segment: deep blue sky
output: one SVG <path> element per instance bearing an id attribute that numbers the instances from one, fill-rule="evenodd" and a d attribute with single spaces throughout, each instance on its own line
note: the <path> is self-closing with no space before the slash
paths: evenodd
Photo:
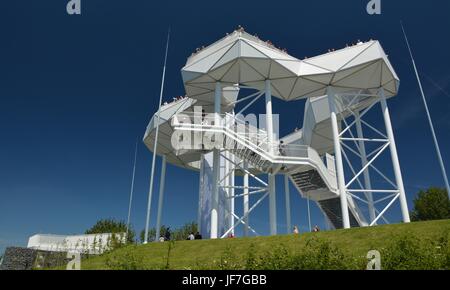
<path id="1" fill-rule="evenodd" d="M 389 101 L 409 204 L 417 191 L 432 185 L 443 185 L 425 114 L 399 25 L 401 18 L 406 25 L 426 91 L 445 162 L 449 167 L 450 93 L 449 21 L 450 1 L 383 1 L 383 15 L 370 17 L 365 11 L 366 0 L 334 1 L 146 1 L 82 0 L 82 16 L 68 16 L 65 11 L 66 1 L 8 1 L 2 3 L 0 23 L 0 253 L 7 245 L 26 245 L 28 236 L 37 233 L 71 234 L 83 232 L 99 218 L 126 219 L 134 146 L 137 138 L 141 139 L 147 124 L 157 105 L 166 32 L 169 25 L 173 28 L 164 98 L 168 100 L 183 93 L 180 69 L 194 48 L 214 42 L 241 23 L 248 31 L 288 49 L 291 54 L 300 58 L 324 53 L 330 48 L 339 48 L 357 40 L 380 39 L 401 79 L 400 95 Z M 164 223 L 175 227 L 196 218 L 198 175 L 169 165 L 166 191 Z M 151 158 L 150 152 L 140 143 L 132 221 L 135 228 L 141 230 L 144 224 Z M 286 104 L 275 100 L 274 111 L 281 114 L 282 134 L 302 125 L 303 102 Z M 306 203 L 292 189 L 293 223 L 306 230 Z M 265 204 L 252 218 L 253 227 L 267 234 L 268 209 Z M 282 184 L 280 178 L 278 205 L 279 232 L 285 232 Z M 323 224 L 323 220 L 314 207 L 312 223 Z M 393 221 L 399 221 L 398 207 L 389 214 Z M 152 217 L 152 225 L 157 211 L 154 206 Z"/>

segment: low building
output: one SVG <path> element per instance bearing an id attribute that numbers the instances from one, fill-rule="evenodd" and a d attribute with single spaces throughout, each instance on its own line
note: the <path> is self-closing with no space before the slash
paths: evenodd
<path id="1" fill-rule="evenodd" d="M 30 237 L 28 243 L 27 248 L 45 251 L 58 252 L 73 252 L 89 254 L 100 254 L 109 249 L 113 243 L 125 243 L 125 233 L 110 234 L 112 233 L 102 233 L 100 234 L 71 235 L 36 234 Z"/>

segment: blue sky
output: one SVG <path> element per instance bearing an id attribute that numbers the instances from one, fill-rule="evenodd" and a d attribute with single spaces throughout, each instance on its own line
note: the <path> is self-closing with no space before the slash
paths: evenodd
<path id="1" fill-rule="evenodd" d="M 423 81 L 445 162 L 449 165 L 450 93 L 450 65 L 448 32 L 450 3 L 446 1 L 382 1 L 382 16 L 370 16 L 365 13 L 365 0 L 337 1 L 252 1 L 189 1 L 148 1 L 82 0 L 82 16 L 68 16 L 65 11 L 66 1 L 8 1 L 2 4 L 0 59 L 0 253 L 7 245 L 25 245 L 29 236 L 36 233 L 70 234 L 83 232 L 100 218 L 126 219 L 135 141 L 142 138 L 146 126 L 157 105 L 166 33 L 170 24 L 172 33 L 164 99 L 184 94 L 180 71 L 187 58 L 195 48 L 213 42 L 241 24 L 246 30 L 289 50 L 291 54 L 300 58 L 317 55 L 360 39 L 365 40 L 372 38 L 380 40 L 401 79 L 400 95 L 389 102 L 409 204 L 418 190 L 443 184 L 422 102 L 402 36 L 399 21 L 404 21 Z M 163 222 L 174 227 L 196 219 L 198 177 L 196 173 L 169 166 Z M 140 231 L 144 225 L 151 159 L 151 154 L 140 142 L 132 218 L 133 226 Z M 287 133 L 302 124 L 303 102 L 287 103 L 274 101 L 274 112 L 280 114 L 281 133 Z M 292 221 L 306 231 L 306 202 L 292 189 Z M 265 203 L 252 217 L 253 226 L 262 233 L 268 232 L 268 209 Z M 279 232 L 285 232 L 282 183 L 280 178 L 277 183 Z M 397 205 L 388 215 L 393 222 L 401 219 Z M 313 224 L 324 225 L 317 209 L 313 207 Z M 157 201 L 153 201 L 152 225 L 155 221 Z"/>

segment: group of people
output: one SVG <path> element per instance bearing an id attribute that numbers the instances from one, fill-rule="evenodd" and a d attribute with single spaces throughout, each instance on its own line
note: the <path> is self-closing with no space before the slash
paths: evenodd
<path id="1" fill-rule="evenodd" d="M 200 240 L 202 239 L 202 235 L 198 232 L 194 235 L 194 233 L 192 232 L 188 235 L 187 240 Z M 227 237 L 229 238 L 233 238 L 235 237 L 233 233 L 229 233 Z"/>
<path id="2" fill-rule="evenodd" d="M 171 104 L 172 103 L 188 98 L 187 97 L 187 95 L 183 95 L 185 96 L 181 96 L 173 97 Z M 165 101 L 163 104 L 164 106 L 169 104 L 169 102 Z"/>
<path id="3" fill-rule="evenodd" d="M 171 234 L 170 227 L 168 227 L 165 232 L 163 236 L 162 234 L 159 239 L 159 242 L 170 241 L 171 237 Z"/>
<path id="4" fill-rule="evenodd" d="M 265 41 L 263 41 L 265 44 L 282 52 L 287 54 L 288 52 L 286 48 L 281 48 L 277 47 L 269 40 Z M 203 46 L 196 48 L 195 52 L 194 52 L 190 55 L 193 56 L 197 54 L 202 51 L 205 47 L 206 46 Z M 362 41 L 358 39 L 356 43 L 348 44 L 346 44 L 346 47 L 349 47 L 362 44 L 364 43 Z M 240 25 L 238 25 L 238 28 L 233 32 L 243 32 L 245 31 L 243 27 Z M 332 49 L 328 49 L 328 53 L 336 51 L 335 50 L 333 47 Z M 253 35 L 253 36 L 259 40 L 260 40 L 259 36 L 257 34 Z M 308 59 L 307 55 L 306 57 L 305 55 L 304 59 Z M 230 35 L 228 34 L 230 33 L 226 33 L 226 36 Z M 372 39 L 369 40 L 372 41 Z"/>
<path id="5" fill-rule="evenodd" d="M 319 226 L 317 225 L 316 224 L 312 230 L 312 232 L 319 232 L 320 230 Z M 298 234 L 300 233 L 298 227 L 296 226 L 293 227 L 293 232 L 294 234 Z"/>
<path id="6" fill-rule="evenodd" d="M 202 235 L 198 232 L 195 233 L 195 234 L 192 232 L 188 235 L 187 240 L 200 240 L 202 239 Z"/>
<path id="7" fill-rule="evenodd" d="M 275 46 L 270 40 L 265 40 L 267 41 L 260 40 L 259 36 L 256 34 L 252 35 L 257 39 L 264 42 L 267 45 L 280 51 L 284 53 L 287 53 L 287 49 L 285 48 L 280 48 Z M 197 54 L 202 51 L 205 47 L 206 46 L 200 46 L 202 47 L 198 47 L 194 50 L 196 51 L 192 53 L 191 56 L 193 56 Z M 246 30 L 240 25 L 238 25 L 237 29 L 234 30 L 234 32 L 243 32 Z M 230 33 L 226 33 L 226 36 L 230 35 L 228 34 Z"/>

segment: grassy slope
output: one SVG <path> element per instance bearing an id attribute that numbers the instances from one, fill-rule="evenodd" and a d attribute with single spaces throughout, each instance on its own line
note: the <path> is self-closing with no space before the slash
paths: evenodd
<path id="1" fill-rule="evenodd" d="M 396 236 L 404 234 L 411 234 L 426 238 L 434 239 L 446 232 L 450 232 L 450 220 L 421 222 L 406 224 L 400 224 L 342 230 L 314 233 L 305 233 L 298 235 L 283 235 L 267 237 L 237 238 L 232 239 L 210 240 L 184 241 L 176 242 L 172 250 L 170 261 L 170 268 L 177 269 L 207 268 L 214 260 L 218 261 L 226 248 L 230 247 L 236 253 L 245 256 L 250 245 L 254 244 L 258 252 L 268 250 L 281 244 L 293 250 L 301 250 L 307 239 L 315 236 L 329 240 L 343 251 L 349 254 L 357 256 L 365 256 L 368 251 L 374 249 L 380 249 Z M 107 269 L 105 262 L 109 254 L 121 256 L 130 252 L 143 258 L 146 266 L 150 268 L 162 268 L 165 263 L 165 259 L 167 255 L 168 243 L 151 243 L 146 245 L 130 246 L 119 249 L 114 252 L 82 261 L 82 269 Z"/>

